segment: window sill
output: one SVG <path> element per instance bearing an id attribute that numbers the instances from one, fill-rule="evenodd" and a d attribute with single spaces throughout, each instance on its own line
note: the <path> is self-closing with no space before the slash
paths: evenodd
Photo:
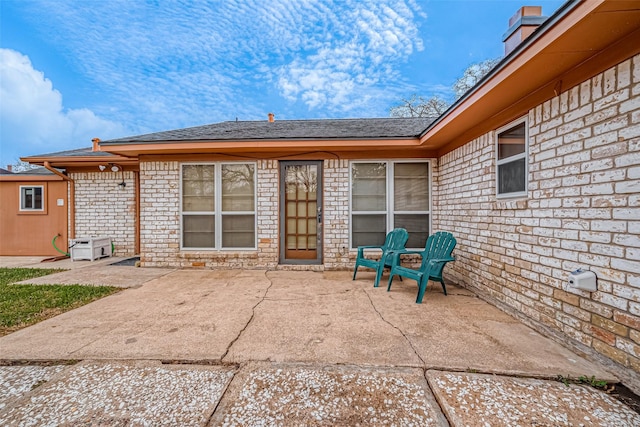
<path id="1" fill-rule="evenodd" d="M 207 249 L 203 248 L 201 249 L 181 248 L 179 254 L 180 256 L 185 255 L 185 256 L 200 255 L 218 255 L 216 254 L 225 255 L 231 253 L 253 253 L 257 252 L 257 248 L 236 248 L 214 249 Z"/>
<path id="2" fill-rule="evenodd" d="M 18 213 L 18 215 L 47 215 L 47 211 L 45 210 L 19 210 Z"/>
<path id="3" fill-rule="evenodd" d="M 524 198 L 525 199 L 520 199 L 498 200 L 493 203 L 493 210 L 521 210 L 528 209 L 528 199 Z"/>

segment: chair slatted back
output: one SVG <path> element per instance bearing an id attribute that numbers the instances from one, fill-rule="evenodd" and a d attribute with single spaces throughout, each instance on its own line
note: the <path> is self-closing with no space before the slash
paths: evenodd
<path id="1" fill-rule="evenodd" d="M 422 259 L 421 271 L 425 269 L 428 262 L 432 259 L 440 259 L 450 257 L 452 252 L 455 247 L 457 242 L 451 233 L 447 232 L 436 232 L 428 237 L 425 247 L 424 255 Z M 435 271 L 431 271 L 431 275 L 434 276 L 441 277 L 443 266 L 444 268 L 445 263 L 440 263 Z"/>
<path id="2" fill-rule="evenodd" d="M 386 250 L 399 250 L 404 249 L 409 237 L 407 230 L 403 228 L 396 228 L 389 233 L 387 237 L 388 242 L 385 242 Z"/>
<path id="3" fill-rule="evenodd" d="M 403 228 L 397 228 L 388 233 L 383 248 L 383 259 L 381 261 L 388 265 L 391 261 L 391 258 L 393 255 L 391 251 L 398 250 L 404 250 L 409 237 L 407 230 Z"/>

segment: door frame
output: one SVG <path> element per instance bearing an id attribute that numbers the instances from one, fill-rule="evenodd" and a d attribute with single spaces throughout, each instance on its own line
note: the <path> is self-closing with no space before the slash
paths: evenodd
<path id="1" fill-rule="evenodd" d="M 323 229 L 324 217 L 323 194 L 323 160 L 292 160 L 290 161 L 279 161 L 279 177 L 278 181 L 280 198 L 279 221 L 279 264 L 300 265 L 318 265 L 323 263 Z M 317 240 L 316 244 L 317 252 L 317 257 L 314 259 L 296 259 L 286 258 L 286 237 L 285 233 L 286 221 L 286 213 L 285 174 L 285 167 L 294 165 L 315 165 L 318 167 L 317 176 L 317 209 L 318 207 Z"/>

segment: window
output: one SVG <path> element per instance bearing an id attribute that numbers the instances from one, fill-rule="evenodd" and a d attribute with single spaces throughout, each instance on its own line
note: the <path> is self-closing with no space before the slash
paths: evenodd
<path id="1" fill-rule="evenodd" d="M 255 164 L 231 163 L 229 164 L 183 164 L 181 168 L 182 188 L 181 206 L 182 216 L 182 249 L 255 249 L 256 243 L 255 220 L 256 216 L 255 199 Z"/>
<path id="2" fill-rule="evenodd" d="M 497 171 L 496 175 L 497 197 L 519 197 L 527 195 L 527 156 L 528 146 L 527 121 L 523 120 L 518 123 L 512 123 L 496 131 L 497 139 L 496 167 Z"/>
<path id="3" fill-rule="evenodd" d="M 43 198 L 43 186 L 20 186 L 20 211 L 44 211 Z"/>
<path id="4" fill-rule="evenodd" d="M 430 230 L 430 196 L 429 163 L 425 161 L 417 162 L 401 162 L 380 161 L 376 162 L 352 162 L 351 168 L 351 248 L 366 245 L 380 245 L 384 243 L 386 234 L 394 228 L 405 228 L 409 233 L 408 248 L 423 248 Z"/>

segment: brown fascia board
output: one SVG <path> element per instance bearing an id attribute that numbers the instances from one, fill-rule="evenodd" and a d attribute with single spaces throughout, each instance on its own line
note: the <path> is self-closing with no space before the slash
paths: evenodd
<path id="1" fill-rule="evenodd" d="M 9 175 L 0 175 L 0 182 L 30 182 L 59 181 L 63 181 L 63 178 L 59 176 L 54 174 L 48 175 L 34 175 L 14 174 Z"/>
<path id="2" fill-rule="evenodd" d="M 537 30 L 501 62 L 473 88 L 457 101 L 441 116 L 429 126 L 421 136 L 421 144 L 428 148 L 435 149 L 442 155 L 485 133 L 525 114 L 528 110 L 613 65 L 618 61 L 632 56 L 640 50 L 636 35 L 640 26 L 640 10 L 637 2 L 615 2 L 600 0 L 579 1 L 575 0 L 566 3 Z M 574 46 L 578 40 L 582 43 L 579 50 Z M 614 51 L 615 55 L 608 55 L 607 49 Z M 605 31 L 602 25 L 607 25 L 610 31 Z"/>
<path id="3" fill-rule="evenodd" d="M 347 151 L 362 150 L 380 150 L 400 148 L 414 148 L 421 149 L 420 141 L 416 136 L 407 138 L 385 138 L 373 139 L 369 138 L 337 139 L 320 139 L 316 138 L 310 139 L 302 138 L 270 140 L 210 140 L 127 142 L 122 143 L 102 142 L 100 144 L 103 151 L 125 156 L 131 155 L 158 154 L 200 153 L 209 153 L 224 152 L 235 153 L 250 152 L 255 153 L 281 151 L 289 151 L 293 153 L 298 153 L 315 150 Z"/>
<path id="4" fill-rule="evenodd" d="M 33 164 L 43 166 L 45 162 L 49 162 L 50 166 L 63 168 L 72 167 L 95 166 L 102 164 L 114 163 L 124 166 L 138 165 L 139 163 L 137 158 L 109 155 L 111 156 L 78 156 L 56 157 L 37 156 L 29 157 L 21 157 L 20 160 Z"/>

